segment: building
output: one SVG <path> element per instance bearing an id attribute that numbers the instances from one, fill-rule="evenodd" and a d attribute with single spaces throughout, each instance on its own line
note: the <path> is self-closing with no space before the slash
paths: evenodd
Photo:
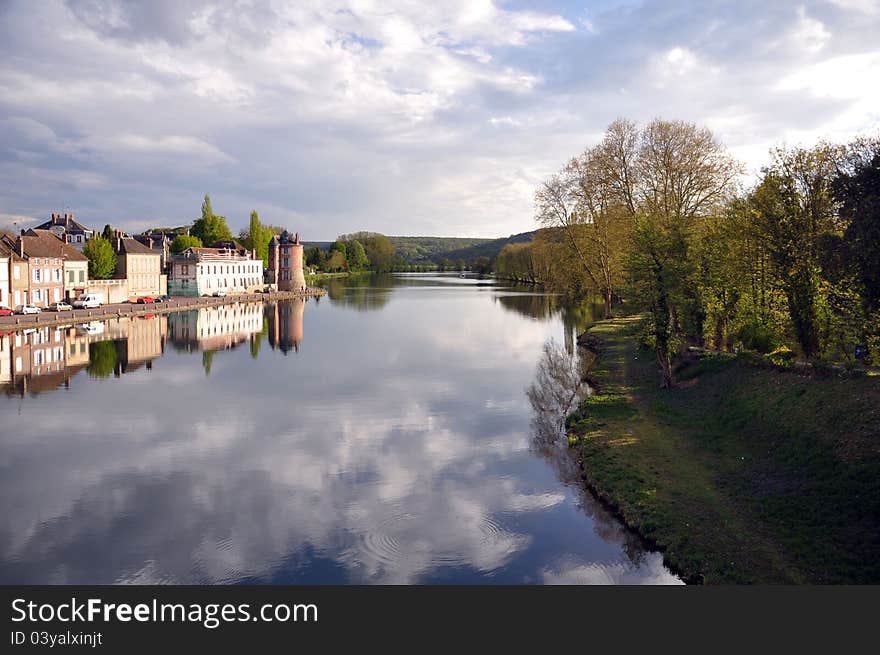
<path id="1" fill-rule="evenodd" d="M 214 248 L 189 248 L 178 254 L 172 255 L 169 282 L 169 294 L 177 296 L 197 296 L 212 295 L 219 291 L 229 294 L 256 291 L 263 288 L 263 275 L 262 260 L 256 259 L 253 251 L 249 251 L 235 242 L 218 243 Z"/>
<path id="2" fill-rule="evenodd" d="M 11 307 L 10 267 L 11 250 L 0 246 L 0 307 Z"/>
<path id="3" fill-rule="evenodd" d="M 285 291 L 294 291 L 305 290 L 306 286 L 303 270 L 303 246 L 300 241 L 298 232 L 292 239 L 286 230 L 280 235 L 273 235 L 269 245 L 267 283 L 276 285 L 278 290 Z"/>
<path id="4" fill-rule="evenodd" d="M 64 297 L 69 302 L 87 292 L 89 283 L 88 270 L 89 259 L 79 251 L 69 244 L 64 244 L 63 270 L 64 282 Z"/>
<path id="5" fill-rule="evenodd" d="M 160 232 L 154 232 L 146 234 L 133 235 L 132 238 L 154 251 L 160 254 L 161 258 L 160 263 L 162 273 L 167 274 L 168 272 L 167 268 L 170 263 L 170 247 L 172 239 L 166 233 Z"/>
<path id="6" fill-rule="evenodd" d="M 115 251 L 117 255 L 117 264 L 115 276 L 117 279 L 124 278 L 128 283 L 128 295 L 130 300 L 142 296 L 155 296 L 167 294 L 167 276 L 163 274 L 161 262 L 162 254 L 133 238 L 124 236 L 121 232 L 117 232 L 114 244 Z"/>
<path id="7" fill-rule="evenodd" d="M 73 213 L 52 213 L 50 220 L 41 224 L 33 229 L 40 230 L 48 230 L 76 249 L 81 251 L 86 241 L 95 237 L 98 234 L 93 230 L 84 226 L 75 220 Z"/>
<path id="8" fill-rule="evenodd" d="M 27 260 L 22 257 L 16 249 L 16 240 L 0 238 L 0 261 L 6 261 L 7 270 L 6 277 L 8 284 L 6 300 L 0 304 L 13 309 L 19 305 L 27 303 L 29 298 L 28 292 L 29 268 Z"/>
<path id="9" fill-rule="evenodd" d="M 44 308 L 55 302 L 61 301 L 64 297 L 64 258 L 68 252 L 65 242 L 50 231 L 44 230 L 30 229 L 24 232 L 13 241 L 10 237 L 4 237 L 5 244 L 16 253 L 20 259 L 26 260 L 28 264 L 27 292 L 20 295 L 21 303 L 13 299 L 15 305 L 28 303 Z M 17 265 L 14 261 L 10 264 L 13 270 L 12 282 L 22 282 L 13 276 Z M 21 288 L 13 288 L 11 293 L 22 292 Z"/>

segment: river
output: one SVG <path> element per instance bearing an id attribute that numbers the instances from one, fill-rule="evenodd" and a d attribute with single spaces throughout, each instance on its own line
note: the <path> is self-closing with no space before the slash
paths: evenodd
<path id="1" fill-rule="evenodd" d="M 189 312 L 0 335 L 0 525 L 0 584 L 208 583 L 538 583 L 677 583 L 657 552 L 649 552 L 582 488 L 563 446 L 542 434 L 542 420 L 527 394 L 546 344 L 551 338 L 561 352 L 573 353 L 573 335 L 590 320 L 589 311 L 572 312 L 558 306 L 555 298 L 532 290 L 450 274 L 404 274 L 328 281 L 329 295 L 317 300 L 229 305 Z"/>

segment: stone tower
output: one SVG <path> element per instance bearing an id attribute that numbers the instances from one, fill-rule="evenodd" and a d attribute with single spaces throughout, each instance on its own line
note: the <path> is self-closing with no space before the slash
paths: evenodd
<path id="1" fill-rule="evenodd" d="M 277 285 L 278 290 L 285 291 L 302 291 L 306 286 L 303 269 L 303 246 L 300 241 L 298 232 L 293 238 L 286 230 L 282 234 L 273 236 L 269 245 L 269 282 Z"/>

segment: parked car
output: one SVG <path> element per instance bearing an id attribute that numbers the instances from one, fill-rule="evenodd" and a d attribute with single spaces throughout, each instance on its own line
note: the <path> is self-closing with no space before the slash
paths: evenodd
<path id="1" fill-rule="evenodd" d="M 73 307 L 69 304 L 64 302 L 54 302 L 49 307 L 50 310 L 58 312 L 67 311 L 71 311 Z"/>
<path id="2" fill-rule="evenodd" d="M 16 309 L 16 313 L 21 315 L 34 314 L 41 314 L 41 308 L 31 305 L 24 304 L 26 305 L 19 305 Z"/>
<path id="3" fill-rule="evenodd" d="M 168 295 L 161 295 L 157 297 L 156 296 L 155 301 L 157 303 L 161 303 L 166 302 L 170 299 Z"/>
<path id="4" fill-rule="evenodd" d="M 101 293 L 89 293 L 82 295 L 73 302 L 73 307 L 80 309 L 88 309 L 101 307 L 104 303 L 104 295 Z"/>
<path id="5" fill-rule="evenodd" d="M 9 316 L 14 314 L 13 310 L 7 307 L 0 307 L 0 316 Z"/>
<path id="6" fill-rule="evenodd" d="M 137 299 L 136 304 L 152 304 L 156 302 L 156 298 L 152 296 L 142 296 Z"/>
<path id="7" fill-rule="evenodd" d="M 223 289 L 219 289 L 213 293 L 214 298 L 215 297 L 226 297 L 227 295 L 227 291 Z"/>

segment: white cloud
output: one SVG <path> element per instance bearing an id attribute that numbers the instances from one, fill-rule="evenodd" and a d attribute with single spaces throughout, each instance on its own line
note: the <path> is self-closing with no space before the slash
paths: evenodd
<path id="1" fill-rule="evenodd" d="M 211 192 L 237 230 L 254 207 L 318 240 L 361 228 L 387 232 L 494 236 L 533 229 L 532 185 L 595 140 L 611 120 L 622 115 L 643 122 L 659 115 L 711 124 L 730 147 L 757 168 L 769 144 L 792 135 L 846 135 L 876 126 L 876 99 L 871 84 L 880 20 L 872 2 L 843 0 L 832 6 L 779 2 L 757 8 L 721 3 L 711 11 L 696 7 L 683 14 L 673 6 L 629 4 L 581 16 L 487 1 L 452 0 L 433 2 L 350 0 L 332 8 L 321 2 L 251 4 L 248 8 L 201 2 L 137 5 L 56 0 L 42 4 L 37 22 L 32 3 L 13 2 L 5 12 L 0 52 L 0 129 L 8 138 L 0 172 L 0 199 L 11 214 L 43 215 L 63 196 L 84 220 L 100 225 L 123 215 L 151 224 L 162 218 L 186 220 L 197 211 L 202 194 Z M 107 182 L 103 198 L 87 193 L 84 175 Z M 54 174 L 60 169 L 81 171 L 77 184 L 66 184 Z M 851 61 L 863 78 L 835 63 Z"/>

